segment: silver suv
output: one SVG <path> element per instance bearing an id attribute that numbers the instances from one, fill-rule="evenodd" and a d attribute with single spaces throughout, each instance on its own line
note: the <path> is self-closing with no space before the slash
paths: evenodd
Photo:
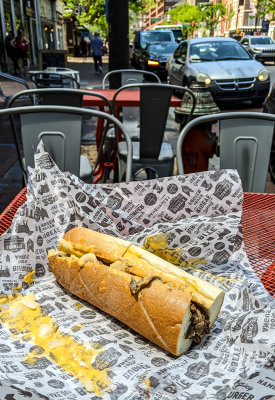
<path id="1" fill-rule="evenodd" d="M 275 42 L 271 37 L 265 36 L 244 36 L 246 37 L 242 38 L 240 42 L 246 50 L 250 52 L 253 57 L 259 61 L 265 62 L 266 61 L 274 61 L 275 63 Z"/>

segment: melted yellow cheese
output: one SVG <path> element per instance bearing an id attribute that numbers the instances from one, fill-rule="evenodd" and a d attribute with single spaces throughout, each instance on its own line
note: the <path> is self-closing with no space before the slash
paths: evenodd
<path id="1" fill-rule="evenodd" d="M 24 276 L 24 282 L 26 283 L 30 286 L 34 281 L 35 270 L 33 270 L 31 271 Z M 15 287 L 14 289 L 16 289 Z"/>
<path id="2" fill-rule="evenodd" d="M 203 273 L 216 280 L 221 282 L 227 288 L 226 281 L 237 281 L 237 279 L 232 277 L 228 277 L 218 276 L 205 271 L 195 266 L 198 264 L 205 264 L 208 262 L 203 259 L 194 259 L 189 261 L 185 261 L 183 257 L 180 253 L 182 249 L 180 248 L 176 250 L 172 249 L 168 249 L 168 245 L 166 235 L 162 233 L 160 233 L 151 237 L 147 237 L 147 238 L 143 246 L 144 249 L 151 252 L 161 258 L 179 267 L 184 268 L 189 268 Z"/>
<path id="3" fill-rule="evenodd" d="M 103 388 L 106 392 L 111 390 L 111 384 L 107 377 L 107 370 L 98 370 L 92 367 L 92 364 L 98 354 L 102 353 L 104 349 L 97 346 L 92 347 L 90 343 L 79 344 L 71 335 L 61 333 L 55 320 L 49 316 L 45 315 L 41 312 L 41 308 L 33 293 L 29 293 L 25 296 L 19 293 L 16 293 L 1 299 L 0 304 L 9 303 L 0 307 L 0 322 L 12 332 L 11 337 L 15 340 L 29 341 L 38 347 L 25 357 L 24 362 L 34 365 L 40 357 L 46 357 L 50 360 L 81 381 L 87 391 L 95 393 L 96 396 L 103 396 Z"/>

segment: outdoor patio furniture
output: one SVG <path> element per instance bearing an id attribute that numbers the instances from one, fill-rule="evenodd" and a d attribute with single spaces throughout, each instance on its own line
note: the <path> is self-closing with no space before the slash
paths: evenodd
<path id="1" fill-rule="evenodd" d="M 177 143 L 176 156 L 179 174 L 184 174 L 182 151 L 182 144 L 188 132 L 196 126 L 210 122 L 219 121 L 219 139 L 218 154 L 220 157 L 220 169 L 237 169 L 243 184 L 243 190 L 247 192 L 254 192 L 263 193 L 265 190 L 265 186 L 274 128 L 275 119 L 275 115 L 256 112 L 228 112 L 208 115 L 199 117 L 189 122 L 182 130 L 179 135 Z"/>
<path id="2" fill-rule="evenodd" d="M 196 103 L 196 98 L 192 91 L 185 87 L 163 84 L 151 84 L 142 83 L 138 84 L 132 84 L 123 86 L 116 91 L 113 98 L 113 109 L 116 113 L 116 106 L 121 92 L 131 89 L 138 89 L 140 92 L 140 102 L 139 107 L 140 115 L 139 140 L 131 141 L 131 145 L 133 149 L 132 172 L 132 178 L 133 180 L 138 171 L 146 168 L 148 178 L 169 176 L 173 174 L 174 162 L 175 155 L 171 144 L 163 141 L 172 94 L 176 91 L 183 94 L 187 92 L 190 94 L 193 104 L 189 117 L 192 116 Z M 129 152 L 128 144 L 123 140 L 118 142 L 117 159 L 117 177 L 118 181 L 124 180 L 127 153 Z M 117 138 L 119 141 L 119 135 L 117 131 Z"/>

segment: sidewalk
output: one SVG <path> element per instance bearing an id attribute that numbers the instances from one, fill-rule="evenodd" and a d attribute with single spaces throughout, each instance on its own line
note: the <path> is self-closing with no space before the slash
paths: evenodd
<path id="1" fill-rule="evenodd" d="M 2 118 L 0 121 L 1 126 L 0 141 L 0 214 L 22 188 L 22 173 L 17 159 L 17 155 L 10 127 L 10 123 L 8 118 Z M 91 56 L 85 61 L 81 58 L 70 58 L 68 61 L 68 68 L 80 71 L 80 84 L 82 88 L 91 88 L 101 84 L 104 74 L 108 72 L 108 56 L 103 57 L 103 74 L 95 74 L 93 62 Z M 172 143 L 174 149 L 178 133 L 178 125 L 174 122 L 173 108 L 169 115 L 167 130 L 165 139 Z M 7 94 L 14 94 L 26 88 L 9 82 L 4 84 Z M 94 158 L 94 146 L 90 146 L 93 141 L 85 141 L 81 150 L 92 159 Z M 270 193 L 275 193 L 275 186 L 271 181 L 268 173 L 265 192 Z M 213 157 L 209 162 L 209 168 L 214 169 L 219 167 L 219 161 L 218 157 Z M 32 88 L 32 83 L 27 75 L 26 79 L 30 84 Z M 0 107 L 3 107 L 3 100 L 0 100 Z M 85 128 L 84 134 L 87 132 Z"/>

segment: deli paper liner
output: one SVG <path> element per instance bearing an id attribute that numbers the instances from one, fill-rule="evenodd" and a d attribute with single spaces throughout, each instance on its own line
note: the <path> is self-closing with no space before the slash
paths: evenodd
<path id="1" fill-rule="evenodd" d="M 80 344 L 88 340 L 104 345 L 105 351 L 95 363 L 99 369 L 107 363 L 109 367 L 108 375 L 113 385 L 113 392 L 103 394 L 104 399 L 209 399 L 271 399 L 275 393 L 275 300 L 270 296 L 254 273 L 244 250 L 241 229 L 241 217 L 243 194 L 240 180 L 236 170 L 211 171 L 146 181 L 115 184 L 87 185 L 71 174 L 60 172 L 40 142 L 35 157 L 35 169 L 30 170 L 26 202 L 18 209 L 10 229 L 0 237 L 1 260 L 0 267 L 0 291 L 5 294 L 21 282 L 28 270 L 36 269 L 35 282 L 30 288 L 23 284 L 23 293 L 34 292 L 39 303 L 46 308 L 48 314 L 57 320 L 61 331 L 67 333 L 73 325 L 81 323 L 83 327 L 79 332 L 71 333 Z M 186 269 L 190 273 L 203 278 L 220 287 L 226 291 L 225 300 L 218 318 L 209 334 L 205 336 L 200 344 L 192 346 L 186 354 L 180 357 L 175 357 L 162 350 L 112 317 L 70 294 L 58 285 L 49 268 L 47 253 L 49 249 L 55 248 L 65 232 L 76 226 L 83 226 L 105 233 L 125 238 L 141 246 L 148 235 L 163 232 L 168 236 L 169 248 L 181 248 L 187 262 L 195 258 L 205 259 L 208 263 L 199 265 L 200 270 Z M 30 351 L 32 343 L 13 341 L 7 328 L 0 326 L 0 398 L 7 394 L 14 398 L 81 400 L 100 399 L 93 394 L 86 391 L 81 383 L 46 358 L 41 358 L 34 366 L 23 363 L 23 359 Z M 211 275 L 223 276 L 229 279 L 220 281 Z M 149 377 L 151 384 L 149 391 L 144 382 Z"/>

